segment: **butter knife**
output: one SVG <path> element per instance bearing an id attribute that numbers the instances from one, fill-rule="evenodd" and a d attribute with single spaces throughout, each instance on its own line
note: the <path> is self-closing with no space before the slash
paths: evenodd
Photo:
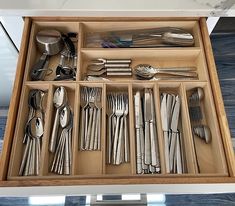
<path id="1" fill-rule="evenodd" d="M 176 150 L 176 145 L 177 131 L 179 118 L 180 112 L 180 97 L 177 95 L 175 98 L 175 102 L 173 111 L 172 115 L 170 128 L 171 130 L 171 136 L 170 153 L 170 171 L 173 171 L 173 160 L 175 153 L 176 155 L 175 148 Z"/>
<path id="2" fill-rule="evenodd" d="M 170 173 L 169 156 L 169 148 L 168 133 L 169 127 L 167 119 L 167 94 L 165 93 L 162 94 L 161 109 L 161 117 L 162 127 L 164 138 L 164 147 L 165 157 L 166 173 Z"/>
<path id="3" fill-rule="evenodd" d="M 151 112 L 151 99 L 150 94 L 148 89 L 145 89 L 144 94 L 144 111 L 145 131 L 145 146 L 144 144 L 145 152 L 145 156 L 144 161 L 147 165 L 151 164 L 151 153 L 150 136 L 150 122 L 152 117 Z"/>
<path id="4" fill-rule="evenodd" d="M 134 96 L 135 115 L 135 122 L 136 138 L 136 166 L 137 174 L 141 174 L 142 172 L 142 158 L 141 145 L 140 128 L 140 114 L 139 112 L 141 107 L 140 102 L 140 93 L 138 90 Z"/>
<path id="5" fill-rule="evenodd" d="M 151 150 L 151 165 L 156 167 L 160 168 L 160 161 L 158 147 L 157 137 L 156 128 L 155 114 L 154 101 L 152 90 L 153 89 L 149 89 L 151 102 L 151 115 L 150 128 L 150 132 Z"/>

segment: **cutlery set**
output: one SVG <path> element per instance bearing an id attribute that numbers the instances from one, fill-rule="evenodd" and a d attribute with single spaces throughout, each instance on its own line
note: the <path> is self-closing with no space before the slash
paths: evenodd
<path id="1" fill-rule="evenodd" d="M 160 68 L 156 68 L 148 64 L 139 64 L 132 68 L 130 66 L 131 60 L 125 59 L 127 60 L 121 59 L 108 59 L 110 60 L 102 59 L 92 61 L 94 62 L 88 65 L 87 70 L 86 76 L 84 80 L 91 81 L 100 81 L 98 80 L 105 81 L 109 79 L 104 78 L 103 75 L 106 74 L 105 76 L 109 77 L 113 77 L 117 76 L 124 77 L 128 76 L 132 77 L 132 70 L 134 75 L 137 80 L 194 80 L 198 79 L 198 75 L 195 67 L 178 67 Z"/>
<path id="2" fill-rule="evenodd" d="M 203 88 L 199 87 L 193 89 L 192 93 L 189 97 L 189 112 L 192 130 L 193 134 L 203 140 L 204 143 L 209 144 L 212 140 L 211 132 L 209 127 L 204 123 L 204 116 L 202 108 L 203 107 L 201 103 L 205 97 L 204 91 Z M 193 144 L 195 152 L 195 156 L 197 165 L 197 171 L 200 172 L 200 166 L 197 157 L 197 151 L 195 143 L 195 141 L 193 138 Z"/>
<path id="3" fill-rule="evenodd" d="M 180 115 L 181 99 L 179 95 L 177 95 L 169 93 L 162 93 L 161 96 L 161 116 L 162 126 L 164 141 L 164 146 L 166 170 L 167 173 L 174 173 L 181 174 L 187 172 L 186 170 L 185 151 L 184 153 L 183 141 L 180 130 L 178 127 Z"/>
<path id="4" fill-rule="evenodd" d="M 127 93 L 119 92 L 113 92 L 107 94 L 106 106 L 107 124 L 107 142 L 106 146 L 107 150 L 106 163 L 108 164 L 119 165 L 123 163 L 126 163 L 130 161 L 129 136 L 129 122 L 128 124 L 129 117 L 128 119 L 129 111 L 129 100 L 128 95 Z"/>
<path id="5" fill-rule="evenodd" d="M 53 161 L 51 165 L 50 171 L 57 174 L 62 175 L 67 175 L 71 174 L 72 156 L 72 140 L 73 118 L 73 114 L 68 102 L 67 92 L 65 88 L 65 87 L 60 86 L 55 90 L 53 100 L 56 111 L 54 122 L 53 126 L 50 140 L 49 149 L 50 153 L 53 154 Z"/>
<path id="6" fill-rule="evenodd" d="M 89 47 L 95 48 L 99 47 L 104 48 L 146 48 L 169 47 L 186 47 L 194 45 L 194 38 L 192 34 L 185 30 L 180 28 L 172 27 L 163 27 L 159 28 L 142 29 L 128 30 L 115 31 L 105 32 L 93 32 L 87 34 L 86 42 L 86 46 Z"/>
<path id="7" fill-rule="evenodd" d="M 100 59 L 93 60 L 88 64 L 87 71 L 87 76 L 99 76 L 97 77 L 104 75 L 104 74 L 109 77 L 121 76 L 123 77 L 128 76 L 132 76 L 132 70 L 130 66 L 131 62 L 132 62 L 131 59 L 110 59 L 98 58 Z"/>
<path id="8" fill-rule="evenodd" d="M 204 115 L 202 111 L 202 108 L 201 101 L 203 101 L 204 97 L 205 97 L 203 88 L 199 87 L 195 89 L 194 90 L 194 91 L 189 98 L 189 109 L 190 119 L 193 126 L 193 133 L 197 136 L 204 140 L 207 144 L 211 142 L 211 134 L 210 129 L 207 125 L 203 124 Z"/>
<path id="9" fill-rule="evenodd" d="M 130 113 L 128 92 L 108 92 L 106 96 L 106 165 L 120 165 L 124 163 L 130 163 L 130 155 L 129 116 L 133 115 L 136 145 L 136 174 L 157 174 L 162 172 L 159 149 L 159 140 L 158 140 L 154 93 L 152 88 L 134 89 L 134 115 Z M 77 64 L 77 57 L 75 44 L 78 40 L 77 33 L 72 32 L 64 34 L 56 30 L 42 30 L 37 33 L 36 38 L 37 47 L 42 55 L 30 71 L 30 78 L 34 81 L 44 81 L 45 77 L 55 71 L 56 76 L 54 81 L 68 80 L 76 82 Z M 134 80 L 198 80 L 197 67 L 170 67 L 158 68 L 148 64 L 138 64 L 131 67 L 133 59 L 115 59 L 97 58 L 88 62 L 84 81 L 112 81 L 108 78 L 118 77 L 123 78 L 128 77 Z M 118 31 L 88 35 L 86 47 L 121 48 L 141 48 L 194 46 L 194 37 L 188 32 L 182 29 L 171 27 L 128 31 Z M 72 151 L 73 113 L 69 103 L 66 88 L 60 85 L 54 92 L 53 101 L 55 113 L 54 122 L 49 141 L 49 151 L 52 158 L 49 172 L 61 175 L 70 175 L 72 171 Z M 187 173 L 186 156 L 180 122 L 181 114 L 181 97 L 177 94 L 162 92 L 160 102 L 161 130 L 163 131 L 164 153 L 166 173 L 182 174 Z M 28 101 L 29 113 L 24 132 L 23 143 L 25 147 L 19 171 L 19 176 L 28 176 L 39 175 L 40 167 L 42 137 L 44 133 L 44 113 L 42 103 L 46 92 L 34 89 L 29 92 Z M 80 105 L 78 138 L 79 150 L 84 151 L 101 151 L 102 115 L 103 104 L 102 99 L 103 92 L 101 87 L 80 86 Z M 205 97 L 203 88 L 197 87 L 192 90 L 188 96 L 189 113 L 193 134 L 209 144 L 212 138 L 210 128 L 205 124 L 202 101 Z M 54 69 L 48 68 L 49 60 L 54 56 L 60 54 L 59 65 Z M 194 149 L 197 154 L 194 140 L 193 139 Z M 199 173 L 200 168 L 196 157 Z"/>
<path id="10" fill-rule="evenodd" d="M 41 154 L 41 149 L 42 139 L 44 132 L 44 116 L 43 105 L 42 105 L 45 94 L 45 92 L 41 90 L 34 89 L 29 91 L 28 102 L 29 111 L 28 118 L 27 122 L 25 126 L 25 132 L 23 140 L 23 144 L 26 144 L 23 155 L 20 167 L 19 174 L 21 176 L 26 176 L 39 175 Z"/>
<path id="11" fill-rule="evenodd" d="M 81 87 L 80 94 L 80 105 L 81 109 L 80 116 L 80 147 L 79 145 L 80 150 L 88 150 L 93 151 L 102 149 L 101 148 L 101 138 L 102 116 L 102 88 L 96 87 Z"/>
<path id="12" fill-rule="evenodd" d="M 146 88 L 143 95 L 142 95 L 141 91 L 137 91 L 134 96 L 135 124 L 136 148 L 136 168 L 137 174 L 160 173 L 161 169 L 159 153 L 158 141 L 156 123 L 155 115 L 156 117 L 154 98 L 152 89 Z"/>

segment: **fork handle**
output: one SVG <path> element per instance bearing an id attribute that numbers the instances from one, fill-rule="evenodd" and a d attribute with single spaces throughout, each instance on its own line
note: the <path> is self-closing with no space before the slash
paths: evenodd
<path id="1" fill-rule="evenodd" d="M 93 113 L 94 109 L 93 108 L 89 108 L 89 117 L 90 115 L 88 126 L 87 137 L 86 138 L 85 149 L 88 150 L 89 148 L 90 139 L 91 133 L 91 129 L 93 117 Z"/>
<path id="2" fill-rule="evenodd" d="M 112 128 L 111 126 L 112 122 L 111 120 L 112 116 L 109 116 L 108 119 L 108 129 L 107 144 L 108 151 L 107 154 L 107 163 L 110 164 L 111 164 L 111 160 L 112 144 L 112 136 L 111 138 L 112 134 Z"/>
<path id="3" fill-rule="evenodd" d="M 121 152 L 122 147 L 123 143 L 123 124 L 124 120 L 123 122 L 124 118 L 123 120 L 124 117 L 121 117 L 120 120 L 120 127 L 119 131 L 118 140 L 117 151 L 116 160 L 115 164 L 118 165 L 122 163 Z"/>
<path id="4" fill-rule="evenodd" d="M 106 59 L 106 62 L 104 63 L 109 64 L 130 64 L 131 63 L 131 59 Z"/>
<path id="5" fill-rule="evenodd" d="M 128 130 L 127 117 L 125 114 L 124 119 L 124 154 L 125 152 L 124 158 L 125 162 L 129 162 L 130 161 L 129 150 L 129 138 L 128 134 L 129 134 Z"/>
<path id="6" fill-rule="evenodd" d="M 80 150 L 84 150 L 84 146 L 85 136 L 85 112 L 83 107 L 81 110 L 81 119 L 82 123 L 79 125 L 81 125 L 80 140 Z"/>
<path id="7" fill-rule="evenodd" d="M 116 124 L 115 133 L 113 147 L 113 162 L 115 165 L 116 159 L 117 148 L 118 138 L 119 124 L 120 116 L 117 116 L 117 120 Z"/>
<path id="8" fill-rule="evenodd" d="M 94 107 L 93 112 L 92 124 L 91 129 L 91 134 L 89 146 L 89 150 L 94 150 L 95 135 L 95 131 L 97 122 L 96 119 L 97 121 L 97 109 L 95 108 Z"/>

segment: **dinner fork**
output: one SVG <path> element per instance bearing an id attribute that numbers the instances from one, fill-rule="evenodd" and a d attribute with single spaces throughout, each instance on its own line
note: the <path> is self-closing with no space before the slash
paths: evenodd
<path id="1" fill-rule="evenodd" d="M 107 163 L 110 164 L 111 164 L 112 145 L 112 118 L 114 114 L 115 110 L 114 112 L 114 107 L 112 99 L 113 98 L 111 94 L 108 94 L 107 97 L 107 101 L 106 114 L 108 117 L 108 125 L 107 123 L 108 128 L 107 143 L 106 147 L 108 151 L 107 152 Z"/>
<path id="2" fill-rule="evenodd" d="M 95 105 L 97 110 L 96 123 L 95 133 L 94 146 L 94 150 L 100 150 L 101 138 L 101 117 L 102 101 L 102 90 L 101 88 L 97 88 L 97 94 L 95 100 Z"/>
<path id="3" fill-rule="evenodd" d="M 113 149 L 113 163 L 116 164 L 117 147 L 118 141 L 119 132 L 120 130 L 121 132 L 122 128 L 119 130 L 119 126 L 120 118 L 123 116 L 124 112 L 124 107 L 123 96 L 119 95 L 117 95 L 115 105 L 115 115 L 117 119 L 116 122 L 115 134 L 114 138 Z"/>
<path id="4" fill-rule="evenodd" d="M 81 124 L 80 141 L 80 150 L 84 150 L 85 148 L 85 144 L 84 146 L 86 133 L 87 127 L 87 116 L 88 116 L 86 108 L 88 104 L 88 94 L 87 87 L 82 87 L 81 89 L 80 98 L 81 114 Z"/>
<path id="5" fill-rule="evenodd" d="M 129 108 L 128 110 L 129 105 L 128 101 L 128 97 L 125 93 L 124 100 L 124 109 L 125 107 L 123 118 L 124 116 L 124 160 L 125 162 L 129 162 L 129 135 L 128 129 L 127 118 L 128 112 Z"/>
<path id="6" fill-rule="evenodd" d="M 89 119 L 87 131 L 87 134 L 85 138 L 86 139 L 85 142 L 85 150 L 88 150 L 89 148 L 91 137 L 92 126 L 93 116 L 96 116 L 95 109 L 94 111 L 95 105 L 96 89 L 97 88 L 91 88 L 91 92 L 90 90 L 88 99 L 89 103 L 88 101 L 89 109 Z"/>

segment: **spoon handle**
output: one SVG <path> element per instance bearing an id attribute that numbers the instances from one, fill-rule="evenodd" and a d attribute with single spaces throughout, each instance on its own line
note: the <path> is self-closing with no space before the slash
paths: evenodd
<path id="1" fill-rule="evenodd" d="M 184 71 L 180 72 L 182 71 L 178 72 L 168 71 L 170 72 L 164 71 L 159 71 L 159 70 L 155 73 L 158 74 L 166 74 L 178 76 L 193 77 L 197 77 L 197 73 L 195 72 L 182 72 Z"/>
<path id="2" fill-rule="evenodd" d="M 49 151 L 53 153 L 55 152 L 56 142 L 58 132 L 59 122 L 59 109 L 57 109 L 56 112 L 54 123 L 51 137 Z"/>

